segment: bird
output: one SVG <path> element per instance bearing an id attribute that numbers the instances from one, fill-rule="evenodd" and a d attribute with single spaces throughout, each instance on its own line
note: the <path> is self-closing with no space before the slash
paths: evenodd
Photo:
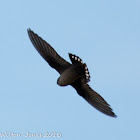
<path id="1" fill-rule="evenodd" d="M 48 64 L 60 74 L 60 76 L 57 80 L 57 84 L 60 86 L 67 86 L 69 85 L 73 87 L 81 97 L 82 97 L 90 104 L 95 108 L 101 112 L 109 116 L 113 117 L 117 117 L 110 106 L 105 100 L 103 97 L 102 97 L 88 85 L 88 83 L 90 80 L 90 74 L 88 69 L 86 63 L 83 63 L 82 59 L 76 55 L 71 53 L 68 53 L 71 63 L 70 63 L 65 60 L 56 52 L 52 46 L 35 33 L 29 28 L 28 27 L 27 32 L 29 37 L 32 43 L 35 48 L 39 53 L 48 63 Z"/>

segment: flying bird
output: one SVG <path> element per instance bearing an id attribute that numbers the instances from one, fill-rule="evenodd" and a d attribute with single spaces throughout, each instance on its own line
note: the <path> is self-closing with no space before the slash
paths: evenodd
<path id="1" fill-rule="evenodd" d="M 76 90 L 79 95 L 83 97 L 86 101 L 98 110 L 105 114 L 113 117 L 117 117 L 113 111 L 108 103 L 96 92 L 87 84 L 90 80 L 90 76 L 89 71 L 87 67 L 86 63 L 83 63 L 82 59 L 79 57 L 73 54 L 69 53 L 69 57 L 72 63 L 73 64 L 71 64 L 62 58 L 48 43 L 30 29 L 27 29 L 28 34 L 30 39 L 32 43 L 35 48 L 43 58 L 47 61 L 49 65 L 57 71 L 60 75 L 60 76 L 57 81 L 57 84 L 60 86 L 64 86 L 71 85 Z"/>

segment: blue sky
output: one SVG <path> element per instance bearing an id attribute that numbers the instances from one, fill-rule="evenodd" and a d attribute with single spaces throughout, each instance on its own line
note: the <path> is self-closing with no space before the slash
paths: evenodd
<path id="1" fill-rule="evenodd" d="M 95 1 L 91 0 L 73 0 L 69 1 L 65 0 L 40 0 L 42 1 L 29 0 L 20 1 L 16 0 L 9 1 L 7 0 L 1 2 L 0 7 L 0 32 L 1 36 L 0 47 L 0 62 L 1 66 L 0 73 L 0 95 L 1 99 L 0 104 L 0 134 L 6 132 L 24 134 L 28 132 L 33 133 L 60 132 L 63 137 L 56 138 L 17 137 L 21 140 L 29 139 L 66 140 L 78 139 L 83 140 L 88 139 L 109 140 L 128 139 L 126 140 L 140 139 L 139 129 L 140 131 L 140 108 L 140 46 L 140 0 L 116 0 L 118 1 L 104 0 Z M 85 100 L 80 97 L 73 88 L 69 86 L 65 87 L 59 87 L 56 83 L 59 74 L 48 65 L 37 52 L 31 43 L 27 34 L 27 28 L 30 28 L 53 46 L 56 51 L 69 62 L 68 52 L 73 53 L 81 57 L 88 67 L 90 72 L 91 78 L 90 86 L 102 96 L 110 104 L 114 111 L 118 116 L 118 118 L 111 118 L 101 113 L 88 104 Z M 1 139 L 11 139 L 9 136 Z"/>

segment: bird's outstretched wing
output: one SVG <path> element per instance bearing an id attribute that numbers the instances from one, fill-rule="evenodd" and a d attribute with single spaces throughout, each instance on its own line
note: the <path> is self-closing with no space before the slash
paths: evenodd
<path id="1" fill-rule="evenodd" d="M 113 111 L 110 106 L 98 93 L 91 89 L 89 85 L 85 83 L 81 83 L 81 84 L 76 83 L 72 85 L 76 90 L 80 96 L 82 96 L 87 102 L 100 111 L 105 114 L 113 117 L 117 117 Z"/>
<path id="2" fill-rule="evenodd" d="M 60 74 L 65 70 L 71 66 L 71 64 L 63 59 L 63 58 L 59 56 L 55 50 L 44 40 L 31 30 L 29 28 L 28 31 L 27 29 L 28 33 L 30 39 L 32 43 L 36 49 L 44 59 L 48 62 L 51 67 L 57 70 Z"/>

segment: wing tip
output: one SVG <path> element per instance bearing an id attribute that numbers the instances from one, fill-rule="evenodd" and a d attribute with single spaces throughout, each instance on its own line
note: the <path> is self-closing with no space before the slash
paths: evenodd
<path id="1" fill-rule="evenodd" d="M 117 115 L 113 112 L 112 112 L 108 114 L 109 113 L 102 112 L 105 114 L 111 117 L 116 118 L 117 118 Z"/>
<path id="2" fill-rule="evenodd" d="M 113 111 L 113 116 L 111 117 L 117 118 L 117 116 Z"/>
<path id="3" fill-rule="evenodd" d="M 111 109 L 110 110 L 107 114 L 107 112 L 103 112 L 103 113 L 112 117 L 117 118 L 117 115 L 115 114 L 110 106 L 111 105 L 107 106 Z"/>
<path id="4" fill-rule="evenodd" d="M 29 28 L 27 28 L 28 33 L 30 31 L 32 30 Z"/>
<path id="5" fill-rule="evenodd" d="M 33 31 L 29 28 L 27 28 L 27 32 L 29 36 Z"/>

